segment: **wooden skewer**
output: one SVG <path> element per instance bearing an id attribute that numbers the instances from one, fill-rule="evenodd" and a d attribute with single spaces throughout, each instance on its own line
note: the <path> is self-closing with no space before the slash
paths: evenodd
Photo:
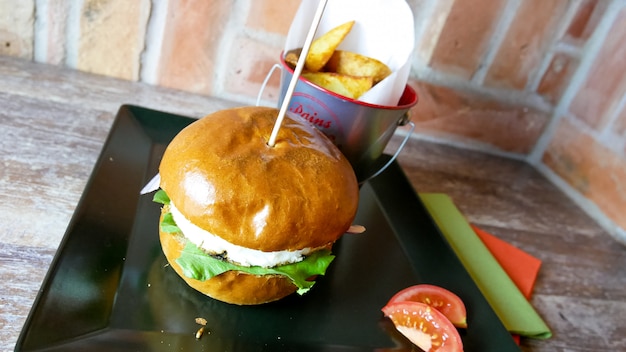
<path id="1" fill-rule="evenodd" d="M 268 143 L 269 147 L 274 147 L 276 141 L 277 135 L 287 110 L 292 96 L 301 73 L 303 69 L 305 60 L 318 27 L 326 5 L 328 0 L 321 0 L 319 3 L 300 55 L 280 109 Z"/>

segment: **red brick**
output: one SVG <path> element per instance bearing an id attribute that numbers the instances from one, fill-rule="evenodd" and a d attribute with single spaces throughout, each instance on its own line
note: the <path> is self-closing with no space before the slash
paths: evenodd
<path id="1" fill-rule="evenodd" d="M 218 53 L 220 39 L 223 34 L 223 29 L 229 18 L 229 14 L 233 6 L 231 2 L 226 1 L 180 0 L 170 0 L 169 4 L 167 21 L 165 27 L 162 49 L 161 60 L 158 72 L 158 83 L 161 85 L 207 95 L 212 94 L 213 81 L 215 76 L 215 66 Z"/>
<path id="2" fill-rule="evenodd" d="M 301 2 L 300 0 L 284 0 L 280 1 L 270 0 L 255 0 L 251 2 L 251 6 L 247 21 L 247 26 L 254 29 L 259 29 L 268 32 L 287 35 L 290 26 L 297 9 Z"/>
<path id="3" fill-rule="evenodd" d="M 572 57 L 564 53 L 556 53 L 553 58 L 538 87 L 537 92 L 546 98 L 550 102 L 554 104 L 559 100 L 562 94 L 569 84 L 571 77 L 579 64 L 578 59 Z"/>
<path id="4" fill-rule="evenodd" d="M 436 86 L 422 82 L 411 82 L 412 86 L 416 87 L 419 95 L 419 102 L 413 110 L 411 116 L 416 125 L 417 133 L 429 134 L 449 139 L 462 141 L 471 144 L 480 144 L 489 145 L 501 151 L 524 154 L 529 153 L 532 149 L 545 126 L 549 116 L 545 113 L 519 105 L 509 104 L 492 99 L 478 93 L 464 92 L 441 86 Z"/>
<path id="5" fill-rule="evenodd" d="M 456 1 L 450 10 L 447 20 L 434 50 L 430 63 L 433 68 L 442 70 L 466 78 L 470 78 L 478 68 L 487 48 L 490 38 L 506 1 L 500 0 L 476 0 L 474 1 Z"/>
<path id="6" fill-rule="evenodd" d="M 226 73 L 227 79 L 225 83 L 226 93 L 239 94 L 252 98 L 256 98 L 263 81 L 273 65 L 279 62 L 279 58 L 282 47 L 276 47 L 254 40 L 247 38 L 236 38 L 229 60 L 229 66 Z M 263 98 L 272 101 L 278 101 L 278 91 L 280 80 L 280 71 L 275 72 L 264 91 L 265 93 Z"/>
<path id="7" fill-rule="evenodd" d="M 537 70 L 555 30 L 559 19 L 563 14 L 566 8 L 567 0 L 525 0 L 520 3 L 519 8 L 511 25 L 486 76 L 485 81 L 487 85 L 523 90 L 529 79 Z"/>
<path id="8" fill-rule="evenodd" d="M 145 38 L 145 31 L 151 4 L 149 0 L 134 1 L 130 2 L 122 0 L 85 0 L 81 9 L 80 36 L 78 46 L 77 69 L 84 71 L 131 80 L 139 79 L 140 56 L 144 46 Z"/>
<path id="9" fill-rule="evenodd" d="M 624 93 L 626 89 L 626 44 L 626 7 L 618 15 L 599 53 L 584 83 L 577 93 L 570 107 L 571 112 L 590 126 L 598 130 L 603 128 L 607 123 L 613 108 Z"/>
<path id="10" fill-rule="evenodd" d="M 624 209 L 626 209 L 626 190 L 623 182 L 626 178 L 626 160 L 601 144 L 590 135 L 579 129 L 564 118 L 560 123 L 554 136 L 542 159 L 544 163 L 578 192 L 591 201 L 609 218 L 622 228 L 626 228 L 626 217 L 624 217 Z"/>
<path id="11" fill-rule="evenodd" d="M 580 4 L 574 17 L 565 34 L 566 39 L 573 42 L 583 42 L 587 40 L 595 29 L 606 8 L 607 1 L 597 0 L 583 0 Z"/>

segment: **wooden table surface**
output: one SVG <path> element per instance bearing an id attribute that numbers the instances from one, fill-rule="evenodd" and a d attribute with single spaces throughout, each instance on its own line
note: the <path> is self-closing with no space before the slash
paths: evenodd
<path id="1" fill-rule="evenodd" d="M 195 117 L 240 104 L 137 83 L 96 76 L 0 56 L 0 156 L 2 164 L 0 178 L 0 350 L 12 350 L 54 255 L 81 195 L 120 105 L 129 104 Z M 531 167 L 522 162 L 419 140 L 411 139 L 399 157 L 400 164 L 418 192 L 447 192 L 471 222 L 543 260 L 531 302 L 553 331 L 554 335 L 550 340 L 522 339 L 522 351 L 626 351 L 626 248 L 613 239 L 561 192 Z M 394 138 L 389 148 L 396 146 L 399 138 Z"/>

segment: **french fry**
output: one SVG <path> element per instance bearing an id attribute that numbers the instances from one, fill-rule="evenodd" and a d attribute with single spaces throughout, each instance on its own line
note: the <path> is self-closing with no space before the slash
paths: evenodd
<path id="1" fill-rule="evenodd" d="M 294 49 L 287 52 L 284 58 L 285 62 L 294 70 L 297 65 L 297 63 L 302 50 L 302 48 L 296 48 L 298 49 Z"/>
<path id="2" fill-rule="evenodd" d="M 349 21 L 332 29 L 313 41 L 312 43 L 305 61 L 305 68 L 311 72 L 318 72 L 323 68 L 336 49 L 353 27 L 355 21 Z"/>
<path id="3" fill-rule="evenodd" d="M 391 71 L 387 65 L 376 59 L 352 52 L 340 50 L 335 50 L 333 54 L 325 66 L 325 71 L 360 77 L 367 76 L 372 76 L 375 84 L 379 82 L 391 74 Z"/>
<path id="4" fill-rule="evenodd" d="M 363 94 L 371 88 L 373 84 L 373 77 L 357 77 L 328 72 L 304 72 L 301 76 L 319 86 L 341 95 L 354 99 L 358 99 Z"/>
<path id="5" fill-rule="evenodd" d="M 314 84 L 348 98 L 357 99 L 373 86 L 391 74 L 389 67 L 380 61 L 376 59 L 352 52 L 336 49 L 353 27 L 354 20 L 335 27 L 312 42 L 311 47 L 306 59 L 302 77 Z M 285 55 L 284 60 L 291 68 L 295 69 L 303 48 L 289 50 Z"/>

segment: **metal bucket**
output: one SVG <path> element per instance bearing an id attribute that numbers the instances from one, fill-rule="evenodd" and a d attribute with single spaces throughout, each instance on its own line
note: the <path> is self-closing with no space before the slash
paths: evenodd
<path id="1" fill-rule="evenodd" d="M 418 101 L 417 92 L 407 84 L 397 106 L 386 106 L 370 104 L 342 96 L 315 85 L 300 76 L 288 108 L 288 114 L 293 117 L 299 117 L 308 121 L 319 129 L 334 142 L 350 162 L 360 183 L 364 182 L 380 174 L 397 156 L 403 148 L 415 127 L 410 120 L 409 111 Z M 410 125 L 410 130 L 407 134 L 395 153 L 384 165 L 380 166 L 380 159 L 387 144 L 398 126 Z M 281 53 L 280 65 L 276 64 L 268 74 L 258 97 L 258 102 L 265 86 L 275 69 L 281 69 L 282 73 L 278 105 L 280 108 L 294 71 L 286 64 Z"/>

